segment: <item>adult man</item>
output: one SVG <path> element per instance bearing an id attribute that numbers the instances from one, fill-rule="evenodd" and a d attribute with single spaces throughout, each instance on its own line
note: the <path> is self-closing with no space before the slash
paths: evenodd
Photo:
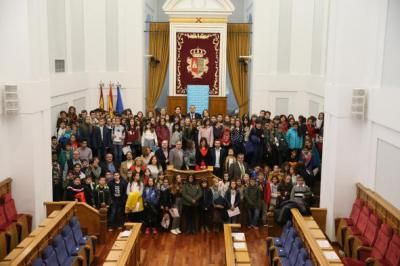
<path id="1" fill-rule="evenodd" d="M 174 168 L 179 170 L 182 169 L 184 163 L 182 146 L 182 142 L 181 141 L 177 141 L 176 144 L 175 148 L 171 149 L 169 155 L 169 164 L 171 164 L 175 167 Z"/>
<path id="2" fill-rule="evenodd" d="M 217 139 L 217 140 L 214 141 L 214 147 L 211 151 L 211 160 L 213 168 L 213 174 L 222 179 L 224 164 L 226 156 L 226 150 L 221 147 L 221 141 Z"/>
<path id="3" fill-rule="evenodd" d="M 80 147 L 76 150 L 78 150 L 80 155 L 80 160 L 85 160 L 90 161 L 93 157 L 91 148 L 87 147 L 87 141 L 86 139 L 82 139 Z"/>
<path id="4" fill-rule="evenodd" d="M 163 171 L 165 171 L 169 162 L 168 157 L 169 155 L 168 142 L 167 140 L 163 140 L 161 143 L 161 149 L 158 149 L 155 153 L 155 155 L 159 163 L 162 167 Z"/>
<path id="5" fill-rule="evenodd" d="M 247 163 L 244 162 L 244 154 L 240 153 L 237 156 L 237 161 L 230 166 L 229 169 L 229 175 L 230 179 L 234 179 L 235 180 L 239 178 L 243 178 L 243 177 L 246 173 L 249 174 L 249 169 Z"/>
<path id="6" fill-rule="evenodd" d="M 107 153 L 105 157 L 105 162 L 101 163 L 101 167 L 103 172 L 102 175 L 106 174 L 104 173 L 107 172 L 111 172 L 113 174 L 118 171 L 118 167 L 117 163 L 114 163 L 113 159 L 113 155 L 111 153 Z"/>
<path id="7" fill-rule="evenodd" d="M 196 107 L 195 105 L 191 105 L 189 108 L 189 111 L 186 116 L 188 118 L 190 118 L 190 120 L 197 119 L 201 119 L 201 114 L 197 113 L 196 112 Z"/>
<path id="8" fill-rule="evenodd" d="M 93 147 L 96 151 L 99 158 L 102 160 L 104 159 L 104 156 L 108 149 L 110 149 L 112 146 L 111 130 L 106 126 L 105 125 L 105 119 L 100 117 L 99 122 L 99 126 L 94 128 L 93 137 Z"/>
<path id="9" fill-rule="evenodd" d="M 65 180 L 69 171 L 73 170 L 74 166 L 74 165 L 78 164 L 81 165 L 82 163 L 80 159 L 80 154 L 78 150 L 76 150 L 73 152 L 73 156 L 72 159 L 66 161 L 65 166 L 64 164 L 63 175 L 63 180 Z"/>

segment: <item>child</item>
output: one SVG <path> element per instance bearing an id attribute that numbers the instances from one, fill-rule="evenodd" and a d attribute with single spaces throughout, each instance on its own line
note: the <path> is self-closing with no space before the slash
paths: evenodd
<path id="1" fill-rule="evenodd" d="M 175 213 L 176 216 L 172 215 L 172 224 L 170 232 L 175 235 L 180 234 L 181 232 L 179 228 L 180 226 L 180 216 L 182 213 L 182 192 L 183 186 L 181 177 L 179 174 L 174 177 L 173 184 L 171 191 L 173 202 L 171 213 Z"/>
<path id="2" fill-rule="evenodd" d="M 150 234 L 150 230 L 152 229 L 153 234 L 158 234 L 157 227 L 156 229 L 158 218 L 158 210 L 159 196 L 158 192 L 154 186 L 154 183 L 153 178 L 150 177 L 148 180 L 148 183 L 144 189 L 143 194 L 144 210 L 146 219 L 145 222 L 145 232 L 146 234 Z"/>
<path id="3" fill-rule="evenodd" d="M 300 198 L 306 200 L 308 200 L 312 195 L 312 193 L 309 187 L 305 184 L 303 176 L 300 176 L 300 174 L 297 178 L 297 184 L 293 187 L 291 192 L 290 199 L 292 200 L 295 198 Z"/>
<path id="4" fill-rule="evenodd" d="M 142 141 L 142 147 L 146 146 L 150 148 L 150 150 L 154 151 L 158 145 L 158 139 L 153 125 L 149 122 L 148 121 L 144 129 L 143 130 L 142 138 L 141 143 Z"/>
<path id="5" fill-rule="evenodd" d="M 143 183 L 145 187 L 148 183 L 148 181 L 152 176 L 151 172 L 149 168 L 145 168 L 147 169 L 144 172 L 143 179 Z M 154 178 L 153 181 L 154 183 Z"/>
<path id="6" fill-rule="evenodd" d="M 209 189 L 207 181 L 208 180 L 204 179 L 201 182 L 201 193 L 202 195 L 200 201 L 200 227 L 202 232 L 204 231 L 208 232 L 211 230 L 209 230 L 211 223 L 212 206 L 213 198 L 212 192 L 210 188 Z"/>
<path id="7" fill-rule="evenodd" d="M 270 185 L 271 191 L 271 197 L 269 210 L 274 210 L 277 204 L 277 199 L 279 195 L 278 190 L 278 183 L 279 181 L 277 176 L 275 175 L 273 175 L 271 179 Z"/>
<path id="8" fill-rule="evenodd" d="M 110 223 L 113 228 L 119 227 L 117 228 L 121 229 L 124 221 L 124 208 L 127 196 L 125 192 L 127 188 L 127 181 L 120 177 L 120 173 L 116 172 L 113 179 L 107 184 L 110 190 L 111 200 Z"/>
<path id="9" fill-rule="evenodd" d="M 85 177 L 84 191 L 86 202 L 88 205 L 93 206 L 93 193 L 96 185 L 95 184 L 93 181 L 91 176 L 89 175 Z"/>
<path id="10" fill-rule="evenodd" d="M 133 171 L 132 174 L 133 178 L 127 181 L 129 181 L 129 182 L 127 186 L 127 199 L 125 207 L 125 212 L 129 217 L 131 221 L 136 222 L 141 222 L 142 220 L 142 213 L 144 209 L 143 204 L 143 200 L 142 196 L 144 187 L 143 183 L 140 180 L 140 172 Z M 130 174 L 131 170 L 128 170 L 128 177 Z"/>
<path id="11" fill-rule="evenodd" d="M 124 126 L 121 125 L 121 118 L 116 116 L 115 121 L 115 125 L 112 130 L 112 137 L 114 149 L 115 161 L 116 161 L 118 165 L 122 160 L 122 148 L 124 143 L 125 137 L 125 130 Z"/>
<path id="12" fill-rule="evenodd" d="M 164 179 L 161 181 L 162 183 L 157 190 L 159 190 L 160 196 L 160 200 L 161 218 L 162 218 L 162 220 L 165 215 L 169 215 L 169 211 L 172 205 L 172 195 L 170 190 L 169 183 L 168 179 Z M 167 229 L 169 228 L 164 228 Z"/>
<path id="13" fill-rule="evenodd" d="M 220 185 L 220 193 L 222 197 L 225 197 L 225 195 L 227 191 L 229 188 L 229 175 L 228 173 L 224 173 L 223 179 L 221 183 L 220 181 L 219 187 Z"/>
<path id="14" fill-rule="evenodd" d="M 220 182 L 218 178 L 214 178 L 213 181 L 213 185 L 211 188 L 211 190 L 213 198 L 213 217 L 212 221 L 213 225 L 213 231 L 218 233 L 222 226 L 222 223 L 224 219 L 224 215 L 225 201 L 224 197 L 222 197 L 220 192 L 219 185 Z"/>
<path id="15" fill-rule="evenodd" d="M 69 201 L 75 201 L 86 202 L 84 191 L 84 187 L 82 186 L 80 177 L 78 176 L 74 176 L 73 179 L 73 183 L 67 186 L 66 191 L 66 200 Z"/>
<path id="16" fill-rule="evenodd" d="M 108 209 L 108 206 L 109 208 L 111 202 L 110 193 L 109 189 L 106 182 L 106 178 L 103 176 L 102 175 L 99 179 L 99 182 L 94 191 L 94 207 L 98 209 L 105 207 Z"/>
<path id="17" fill-rule="evenodd" d="M 235 215 L 229 215 L 229 214 L 228 210 L 233 211 L 237 208 L 239 208 L 240 200 L 240 193 L 237 188 L 237 185 L 235 180 L 230 181 L 230 186 L 228 190 L 225 195 L 225 198 L 227 206 L 228 218 L 228 223 L 237 223 L 239 216 L 240 213 Z"/>

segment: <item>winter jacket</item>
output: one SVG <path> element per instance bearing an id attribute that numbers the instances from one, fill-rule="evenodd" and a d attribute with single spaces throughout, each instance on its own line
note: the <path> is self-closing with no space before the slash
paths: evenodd
<path id="1" fill-rule="evenodd" d="M 300 137 L 298 134 L 297 130 L 293 127 L 289 129 L 286 135 L 286 140 L 288 144 L 289 149 L 301 149 L 303 146 L 303 137 Z"/>
<path id="2" fill-rule="evenodd" d="M 202 188 L 201 190 L 201 194 L 200 205 L 202 210 L 208 210 L 211 208 L 213 201 L 213 197 L 212 192 L 210 188 Z"/>
<path id="3" fill-rule="evenodd" d="M 199 198 L 200 199 L 202 195 L 200 187 L 196 184 L 194 184 L 186 183 L 183 187 L 182 195 L 183 199 L 182 204 L 186 206 L 198 206 L 199 202 Z M 195 200 L 195 202 L 193 205 L 192 200 Z"/>
<path id="4" fill-rule="evenodd" d="M 109 206 L 111 202 L 110 193 L 110 191 L 107 185 L 103 186 L 97 185 L 95 190 L 94 191 L 93 196 L 94 202 L 94 206 L 99 209 L 100 209 L 102 204 L 104 203 L 107 206 Z"/>
<path id="5" fill-rule="evenodd" d="M 244 193 L 244 197 L 247 203 L 249 208 L 261 208 L 263 200 L 263 191 L 257 186 L 251 186 L 251 185 L 245 189 Z"/>
<path id="6" fill-rule="evenodd" d="M 144 189 L 142 197 L 145 205 L 147 204 L 155 206 L 158 205 L 159 201 L 159 194 L 155 187 L 152 187 L 146 186 Z"/>

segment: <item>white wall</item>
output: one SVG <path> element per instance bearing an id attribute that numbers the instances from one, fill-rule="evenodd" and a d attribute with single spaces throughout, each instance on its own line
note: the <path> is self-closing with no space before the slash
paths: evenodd
<path id="1" fill-rule="evenodd" d="M 385 88 L 384 72 L 391 73 L 398 72 L 397 64 L 388 63 L 390 51 L 390 57 L 398 58 L 400 51 L 392 48 L 400 46 L 400 41 L 397 37 L 400 14 L 396 5 L 392 5 L 392 0 L 388 1 L 374 0 L 369 1 L 355 0 L 339 0 L 331 1 L 330 12 L 326 82 L 325 91 L 325 109 L 326 119 L 324 141 L 324 154 L 322 166 L 321 207 L 328 207 L 327 228 L 328 235 L 333 241 L 334 237 L 334 217 L 348 216 L 355 197 L 355 183 L 360 182 L 373 189 L 383 192 L 388 191 L 389 187 L 400 187 L 399 179 L 389 179 L 394 174 L 390 168 L 382 170 L 382 161 L 390 162 L 395 153 L 381 148 L 382 141 L 388 145 L 400 147 L 400 126 L 397 120 L 400 115 L 397 100 L 400 96 L 399 84 L 392 88 Z M 351 115 L 351 96 L 353 88 L 365 88 L 368 92 L 367 112 L 365 121 L 352 120 Z M 399 203 L 399 194 L 389 194 L 388 200 L 395 204 Z M 395 26 L 397 31 L 392 30 Z"/>
<path id="2" fill-rule="evenodd" d="M 18 88 L 18 93 L 20 109 L 17 115 L 7 115 L 3 112 L 2 99 L 0 99 L 0 159 L 1 163 L 0 172 L 0 180 L 9 176 L 13 178 L 12 193 L 15 199 L 18 212 L 32 214 L 34 226 L 44 218 L 45 212 L 43 202 L 52 199 L 51 176 L 50 127 L 50 94 L 48 41 L 47 28 L 47 9 L 45 0 L 23 0 L 19 1 L 5 0 L 0 2 L 0 35 L 4 41 L 0 42 L 0 92 L 2 96 L 5 84 L 16 84 Z"/>
<path id="3" fill-rule="evenodd" d="M 50 67 L 51 105 L 54 112 L 62 105 L 73 105 L 78 101 L 86 103 L 84 107 L 89 110 L 98 107 L 99 93 L 99 81 L 105 82 L 104 96 L 108 95 L 108 85 L 110 81 L 114 83 L 118 81 L 122 84 L 123 88 L 122 92 L 124 107 L 130 108 L 134 111 L 143 110 L 144 106 L 144 59 L 143 55 L 144 47 L 144 18 L 145 1 L 113 0 L 47 0 L 49 43 Z M 61 50 L 65 52 L 66 73 L 55 73 L 53 57 L 59 56 Z M 52 122 L 59 113 L 52 113 Z M 116 95 L 115 89 L 112 94 Z"/>
<path id="4" fill-rule="evenodd" d="M 248 0 L 244 3 L 250 7 L 247 16 L 251 14 L 253 18 L 253 37 L 252 41 L 253 47 L 252 73 L 250 95 L 250 113 L 257 113 L 262 109 L 267 109 L 274 113 L 286 108 L 278 105 L 281 102 L 289 102 L 288 113 L 310 115 L 312 110 L 315 115 L 315 110 L 323 111 L 324 105 L 325 60 L 327 25 L 329 0 L 318 1 L 296 0 Z"/>

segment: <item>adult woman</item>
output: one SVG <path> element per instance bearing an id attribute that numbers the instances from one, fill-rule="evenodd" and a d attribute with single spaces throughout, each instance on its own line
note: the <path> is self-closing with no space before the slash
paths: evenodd
<path id="1" fill-rule="evenodd" d="M 157 136 L 156 134 L 153 125 L 149 122 L 147 122 L 145 128 L 143 129 L 142 140 L 141 139 L 142 148 L 145 146 L 149 147 L 151 150 L 155 150 L 156 146 L 157 148 L 158 142 Z M 144 152 L 143 149 L 142 152 Z"/>
<path id="2" fill-rule="evenodd" d="M 196 183 L 193 175 L 189 175 L 187 183 L 183 187 L 182 194 L 183 202 L 183 213 L 185 218 L 186 226 L 186 232 L 190 234 L 194 234 L 196 232 L 195 223 L 198 215 L 197 211 L 198 203 L 199 205 L 199 200 L 202 196 L 200 187 Z"/>
<path id="3" fill-rule="evenodd" d="M 208 146 L 207 139 L 203 137 L 204 138 L 201 138 L 199 146 L 196 152 L 196 166 L 201 169 L 204 169 L 208 167 L 211 163 L 211 153 Z"/>
<path id="4" fill-rule="evenodd" d="M 140 138 L 141 140 L 140 133 L 140 127 L 138 123 L 136 123 L 135 119 L 131 118 L 129 121 L 128 127 L 125 136 L 125 145 L 129 146 L 136 157 L 141 155 L 141 145 Z"/>
<path id="5" fill-rule="evenodd" d="M 68 112 L 67 117 L 68 121 L 70 124 L 75 123 L 78 119 L 78 117 L 76 113 L 76 108 L 74 106 L 70 106 L 68 109 Z"/>
<path id="6" fill-rule="evenodd" d="M 214 138 L 213 127 L 210 126 L 210 122 L 209 119 L 204 119 L 202 123 L 202 125 L 199 129 L 198 137 L 199 141 L 199 145 L 202 138 L 205 138 L 209 144 L 210 148 L 211 147 L 213 146 Z"/>
<path id="7" fill-rule="evenodd" d="M 136 172 L 139 173 L 140 176 L 143 175 L 145 170 L 146 170 L 146 166 L 143 162 L 142 157 L 136 157 L 135 160 L 135 162 L 131 169 Z"/>
<path id="8" fill-rule="evenodd" d="M 158 144 L 161 145 L 162 141 L 165 140 L 169 141 L 170 139 L 170 131 L 167 125 L 166 126 L 166 122 L 165 118 L 160 118 L 160 122 L 157 126 L 155 130 L 157 137 Z"/>
<path id="9" fill-rule="evenodd" d="M 235 154 L 243 153 L 244 151 L 243 143 L 244 139 L 244 134 L 243 130 L 241 126 L 241 123 L 239 119 L 236 119 L 234 125 L 234 126 L 231 131 L 231 137 L 232 147 L 234 151 Z"/>
<path id="10" fill-rule="evenodd" d="M 170 145 L 173 149 L 175 147 L 177 142 L 180 141 L 182 141 L 182 132 L 180 124 L 177 123 L 173 125 L 172 134 L 170 140 Z"/>
<path id="11" fill-rule="evenodd" d="M 179 174 L 175 176 L 174 175 L 173 182 L 171 189 L 171 193 L 173 198 L 173 202 L 171 212 L 172 218 L 171 233 L 175 234 L 179 234 L 181 233 L 180 228 L 180 218 L 182 214 L 182 195 L 183 185 L 182 180 L 180 175 Z"/>
<path id="12" fill-rule="evenodd" d="M 251 166 L 253 167 L 261 164 L 262 154 L 263 156 L 264 137 L 264 133 L 262 128 L 261 127 L 261 122 L 258 118 L 255 122 L 255 127 L 251 129 L 249 137 L 249 141 L 246 144 L 246 152 L 248 156 L 248 162 L 249 160 Z"/>
<path id="13" fill-rule="evenodd" d="M 226 204 L 227 204 L 226 208 L 228 213 L 228 222 L 231 223 L 237 223 L 239 216 L 239 214 L 233 215 L 229 215 L 229 212 L 233 212 L 237 208 L 239 208 L 240 200 L 240 193 L 237 188 L 237 185 L 235 180 L 231 180 L 229 188 L 225 195 Z"/>
<path id="14" fill-rule="evenodd" d="M 143 161 L 146 165 L 150 163 L 150 159 L 152 158 L 154 154 L 151 150 L 151 148 L 147 146 L 143 146 L 142 149 L 142 155 L 141 157 Z"/>
<path id="15" fill-rule="evenodd" d="M 182 139 L 183 149 L 186 149 L 189 141 L 193 141 L 193 131 L 191 122 L 189 118 L 185 118 L 184 122 L 184 126 L 182 130 Z"/>
<path id="16" fill-rule="evenodd" d="M 150 158 L 150 162 L 147 167 L 151 172 L 151 177 L 155 180 L 156 180 L 160 172 L 162 172 L 162 168 L 158 161 L 157 157 L 154 155 Z"/>

